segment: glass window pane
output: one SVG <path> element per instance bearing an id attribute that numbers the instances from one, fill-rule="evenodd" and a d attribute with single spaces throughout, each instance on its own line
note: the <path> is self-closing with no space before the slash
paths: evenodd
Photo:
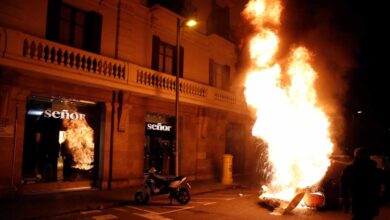
<path id="1" fill-rule="evenodd" d="M 84 44 L 84 28 L 79 26 L 76 26 L 75 29 L 74 42 L 74 46 L 79 48 L 83 48 Z"/>
<path id="2" fill-rule="evenodd" d="M 165 66 L 165 72 L 168 73 L 173 73 L 173 67 L 172 63 L 173 65 L 173 61 L 172 57 L 166 57 Z"/>
<path id="3" fill-rule="evenodd" d="M 222 88 L 222 83 L 223 79 L 222 78 L 222 74 L 220 73 L 216 73 L 216 87 L 218 88 Z"/>
<path id="4" fill-rule="evenodd" d="M 159 48 L 159 52 L 160 54 L 164 54 L 164 45 L 162 44 L 160 44 Z"/>
<path id="5" fill-rule="evenodd" d="M 173 47 L 167 47 L 166 50 L 166 55 L 172 57 L 173 57 Z"/>
<path id="6" fill-rule="evenodd" d="M 80 25 L 85 26 L 85 18 L 86 16 L 84 12 L 78 11 L 76 13 L 76 17 L 75 21 L 76 19 L 76 24 Z"/>
<path id="7" fill-rule="evenodd" d="M 61 7 L 61 18 L 69 21 L 71 20 L 72 11 L 71 8 L 67 7 L 69 6 L 63 5 Z"/>
<path id="8" fill-rule="evenodd" d="M 70 32 L 71 26 L 69 22 L 62 20 L 60 22 L 59 40 L 59 41 L 63 43 L 68 44 L 70 43 Z"/>
<path id="9" fill-rule="evenodd" d="M 159 64 L 158 69 L 160 72 L 164 72 L 164 56 L 160 54 L 159 57 Z"/>

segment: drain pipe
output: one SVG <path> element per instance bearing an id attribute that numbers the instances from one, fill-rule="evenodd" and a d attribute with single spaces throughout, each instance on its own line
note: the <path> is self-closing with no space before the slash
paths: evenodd
<path id="1" fill-rule="evenodd" d="M 12 166 L 11 181 L 11 185 L 13 188 L 15 193 L 17 191 L 17 187 L 15 185 L 14 181 L 15 167 L 16 153 L 17 137 L 16 133 L 17 129 L 18 115 L 18 107 L 16 106 L 15 114 L 14 127 L 13 134 L 14 132 L 14 139 L 13 156 Z"/>
<path id="2" fill-rule="evenodd" d="M 120 11 L 121 5 L 121 0 L 118 0 L 117 10 L 117 14 L 116 31 L 115 48 L 115 56 L 116 60 L 118 58 L 119 48 L 119 36 L 120 20 L 120 15 L 121 9 Z"/>
<path id="3" fill-rule="evenodd" d="M 108 189 L 111 189 L 112 178 L 113 166 L 113 157 L 114 139 L 115 120 L 116 105 L 115 107 L 116 94 L 114 90 L 112 96 L 112 104 L 111 121 L 110 142 L 109 161 L 109 170 L 108 185 Z"/>

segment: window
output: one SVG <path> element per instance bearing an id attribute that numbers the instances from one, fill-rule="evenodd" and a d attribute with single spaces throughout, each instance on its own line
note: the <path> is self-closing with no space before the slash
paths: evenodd
<path id="1" fill-rule="evenodd" d="M 229 39 L 230 24 L 229 8 L 228 6 L 222 7 L 217 5 L 215 1 L 213 1 L 212 9 L 211 13 L 208 18 L 207 25 L 207 30 L 208 34 L 216 34 L 227 39 Z"/>
<path id="2" fill-rule="evenodd" d="M 48 3 L 48 9 L 46 33 L 47 39 L 82 49 L 97 53 L 101 53 L 100 52 L 102 17 L 101 15 L 95 12 L 87 12 L 63 3 L 59 0 L 50 0 Z"/>
<path id="3" fill-rule="evenodd" d="M 85 46 L 84 44 L 86 24 L 86 12 L 79 10 L 76 8 L 63 4 L 61 7 L 60 19 L 60 23 L 59 40 L 60 42 L 65 44 L 74 46 L 78 48 L 84 48 Z"/>
<path id="4" fill-rule="evenodd" d="M 152 69 L 158 71 L 174 75 L 176 75 L 177 69 L 176 62 L 177 64 L 177 47 L 169 44 L 162 41 L 160 41 L 159 37 L 155 36 L 153 36 L 152 55 Z M 179 76 L 183 78 L 183 65 L 184 51 L 183 47 L 180 47 L 180 59 Z"/>
<path id="5" fill-rule="evenodd" d="M 191 17 L 195 16 L 196 12 L 197 12 L 197 8 L 192 4 L 192 0 L 148 0 L 147 5 L 149 7 L 151 7 L 157 4 L 162 6 L 182 16 L 187 17 Z"/>
<path id="6" fill-rule="evenodd" d="M 101 109 L 99 105 L 89 101 L 79 101 L 60 98 L 33 96 L 28 99 L 27 103 L 25 123 L 25 131 L 23 153 L 23 171 L 22 171 L 24 183 L 33 183 L 69 181 L 96 181 L 98 176 L 99 156 L 99 145 L 100 123 Z"/>
<path id="7" fill-rule="evenodd" d="M 161 72 L 169 73 L 173 73 L 173 65 L 174 59 L 173 54 L 175 47 L 171 45 L 167 44 L 163 42 L 160 42 L 159 47 L 159 61 L 158 70 Z"/>
<path id="8" fill-rule="evenodd" d="M 217 63 L 214 62 L 214 60 L 210 59 L 209 72 L 209 83 L 210 85 L 220 89 L 227 90 L 229 90 L 230 84 L 230 67 L 227 65 L 221 65 Z"/>

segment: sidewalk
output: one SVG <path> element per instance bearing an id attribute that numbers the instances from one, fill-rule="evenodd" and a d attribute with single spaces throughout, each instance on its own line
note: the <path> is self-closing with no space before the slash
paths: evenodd
<path id="1" fill-rule="evenodd" d="M 128 204 L 133 202 L 134 194 L 141 186 L 135 186 L 133 187 L 121 188 L 109 190 L 102 190 L 94 189 L 81 191 L 63 192 L 46 194 L 26 195 L 20 195 L 13 198 L 1 199 L 0 202 L 0 219 L 33 219 L 53 216 L 80 211 L 103 209 L 116 206 Z M 192 187 L 191 192 L 192 195 L 236 187 L 244 183 L 229 185 L 224 185 L 215 181 L 209 180 L 207 181 L 194 181 L 190 182 Z"/>

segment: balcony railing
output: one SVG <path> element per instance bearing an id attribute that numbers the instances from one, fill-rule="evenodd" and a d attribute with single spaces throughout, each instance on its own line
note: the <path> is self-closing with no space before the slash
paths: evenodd
<path id="1" fill-rule="evenodd" d="M 10 29 L 0 28 L 0 64 L 29 71 L 40 74 L 56 76 L 56 78 L 69 79 L 110 88 L 126 90 L 140 94 L 160 97 L 172 100 L 175 100 L 176 82 L 174 76 L 159 72 L 127 62 L 121 61 L 50 41 Z M 232 93 L 214 88 L 209 86 L 184 79 L 179 80 L 180 101 L 215 108 L 242 113 L 246 113 L 246 105 L 243 96 L 239 97 Z"/>

